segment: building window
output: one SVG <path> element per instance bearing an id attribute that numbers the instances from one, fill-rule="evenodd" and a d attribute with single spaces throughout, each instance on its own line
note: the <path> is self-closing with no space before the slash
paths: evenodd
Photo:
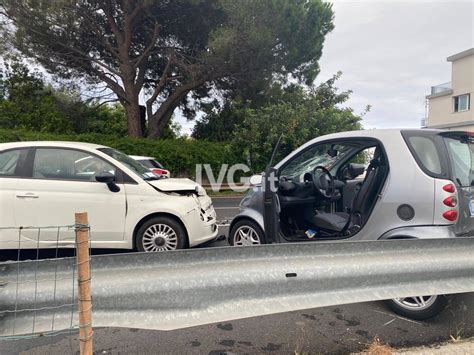
<path id="1" fill-rule="evenodd" d="M 470 94 L 465 94 L 463 95 L 456 96 L 452 99 L 454 99 L 454 112 L 459 112 L 466 111 L 470 109 Z"/>

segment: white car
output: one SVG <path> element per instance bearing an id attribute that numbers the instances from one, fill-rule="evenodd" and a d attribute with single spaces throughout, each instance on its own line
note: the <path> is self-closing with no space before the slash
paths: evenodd
<path id="1" fill-rule="evenodd" d="M 162 177 L 166 177 L 169 178 L 170 176 L 170 171 L 165 169 L 164 169 L 163 165 L 159 163 L 156 159 L 152 157 L 142 156 L 137 156 L 131 155 L 130 157 L 142 164 L 145 167 L 154 173 Z"/>
<path id="2" fill-rule="evenodd" d="M 161 179 L 128 156 L 111 148 L 99 145 L 75 142 L 22 142 L 20 143 L 0 143 L 0 249 L 74 247 L 74 230 L 58 232 L 57 228 L 30 229 L 21 227 L 33 226 L 38 227 L 72 225 L 75 212 L 87 212 L 91 229 L 91 247 L 98 248 L 134 249 L 140 251 L 163 251 L 191 247 L 215 239 L 217 235 L 216 215 L 210 198 L 202 187 L 189 179 Z M 14 227 L 8 230 L 1 227 Z"/>

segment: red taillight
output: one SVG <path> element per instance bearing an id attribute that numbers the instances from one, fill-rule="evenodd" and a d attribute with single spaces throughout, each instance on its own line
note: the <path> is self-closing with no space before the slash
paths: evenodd
<path id="1" fill-rule="evenodd" d="M 443 190 L 450 193 L 454 193 L 455 192 L 455 188 L 454 184 L 451 183 L 443 186 Z"/>
<path id="2" fill-rule="evenodd" d="M 455 196 L 450 196 L 446 198 L 445 198 L 443 202 L 446 206 L 452 207 L 456 207 L 457 204 L 457 200 Z"/>
<path id="3" fill-rule="evenodd" d="M 454 210 L 451 210 L 444 212 L 443 215 L 444 218 L 449 221 L 454 221 L 456 220 L 458 216 L 458 212 Z"/>
<path id="4" fill-rule="evenodd" d="M 160 169 L 156 168 L 158 169 L 153 169 L 153 172 L 156 174 L 162 175 L 166 175 L 167 173 L 167 171 L 162 169 Z"/>

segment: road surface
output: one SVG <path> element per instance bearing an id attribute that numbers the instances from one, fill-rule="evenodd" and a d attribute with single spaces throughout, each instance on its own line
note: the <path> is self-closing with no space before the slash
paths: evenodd
<path id="1" fill-rule="evenodd" d="M 168 332 L 120 328 L 94 329 L 94 349 L 96 354 L 153 354 L 190 353 L 203 354 L 248 353 L 282 353 L 286 354 L 298 352 L 313 353 L 346 353 L 364 350 L 377 337 L 383 342 L 395 347 L 407 347 L 437 343 L 449 340 L 451 336 L 455 338 L 468 338 L 474 336 L 474 293 L 455 296 L 446 310 L 434 319 L 424 322 L 413 321 L 396 316 L 387 310 L 381 302 L 374 302 L 306 310 L 218 323 Z M 16 341 L 0 342 L 0 354 L 77 354 L 78 338 L 75 334 Z"/>
<path id="2" fill-rule="evenodd" d="M 243 196 L 236 197 L 217 197 L 213 198 L 213 204 L 216 211 L 218 221 L 222 221 L 229 222 L 238 214 L 239 210 L 239 204 Z M 219 229 L 219 234 L 228 236 L 229 228 L 221 226 Z M 219 243 L 216 245 L 220 245 L 223 243 Z"/>

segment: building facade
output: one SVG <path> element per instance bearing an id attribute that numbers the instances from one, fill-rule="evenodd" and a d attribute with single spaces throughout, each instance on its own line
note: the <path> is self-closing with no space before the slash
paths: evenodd
<path id="1" fill-rule="evenodd" d="M 472 48 L 453 55 L 447 58 L 447 61 L 452 63 L 451 76 L 451 82 L 446 83 L 431 87 L 431 93 L 426 96 L 428 109 L 426 118 L 422 125 L 427 128 L 440 128 L 445 129 L 474 131 L 474 110 L 473 106 L 474 94 L 474 48 Z"/>

